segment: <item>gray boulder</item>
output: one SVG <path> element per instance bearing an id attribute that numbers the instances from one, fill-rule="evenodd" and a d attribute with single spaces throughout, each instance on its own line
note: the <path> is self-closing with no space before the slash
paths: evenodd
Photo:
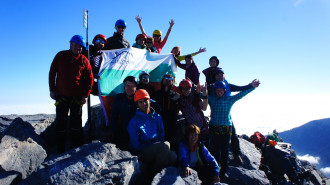
<path id="1" fill-rule="evenodd" d="M 196 171 L 192 169 L 191 168 L 192 175 L 191 175 L 187 177 L 183 177 L 179 174 L 181 174 L 181 170 L 177 168 L 173 167 L 167 167 L 169 168 L 165 168 L 159 173 L 155 176 L 151 184 L 154 185 L 170 185 L 168 184 L 175 185 L 199 185 L 203 182 L 198 178 L 198 175 Z M 216 183 L 216 185 L 227 185 L 224 183 Z"/>
<path id="2" fill-rule="evenodd" d="M 12 184 L 16 184 L 21 181 L 22 177 L 21 173 L 20 173 L 16 171 L 6 171 L 0 167 L 0 183 L 1 185 L 4 184 L 2 185 Z"/>
<path id="3" fill-rule="evenodd" d="M 0 140 L 0 165 L 2 169 L 8 172 L 13 171 L 21 173 L 23 179 L 29 175 L 43 162 L 47 155 L 45 151 L 38 143 L 42 143 L 42 139 L 35 133 L 33 128 L 30 123 L 24 122 L 21 118 L 17 118 L 1 133 Z"/>
<path id="4" fill-rule="evenodd" d="M 95 142 L 69 151 L 60 155 L 54 155 L 41 164 L 37 171 L 28 178 L 20 183 L 23 184 L 129 184 L 130 181 L 134 181 L 135 175 L 140 172 L 139 165 L 136 156 L 132 156 L 129 152 L 119 150 L 112 144 L 108 144 L 97 142 Z"/>
<path id="5" fill-rule="evenodd" d="M 93 140 L 97 140 L 104 141 L 105 127 L 106 122 L 105 119 L 105 115 L 102 107 L 101 104 L 98 104 L 91 107 L 91 123 L 90 123 L 87 121 L 83 129 L 84 129 L 85 137 L 85 142 L 88 142 Z"/>
<path id="6" fill-rule="evenodd" d="M 201 184 L 201 182 L 198 177 L 197 172 L 194 170 L 192 170 L 192 175 L 185 177 L 180 176 L 180 170 L 174 167 L 167 167 L 169 168 L 165 168 L 159 173 L 155 176 L 152 182 L 152 185 L 166 185 L 170 184 L 177 185 L 188 185 L 193 184 L 198 185 L 196 184 Z"/>
<path id="7" fill-rule="evenodd" d="M 261 170 L 259 170 L 260 161 L 261 157 L 261 153 L 255 148 L 254 144 L 251 143 L 245 140 L 246 139 L 239 138 L 240 147 L 241 151 L 241 157 L 243 161 L 243 165 L 241 166 L 236 166 L 233 161 L 233 157 L 231 154 L 229 158 L 230 159 L 229 166 L 228 166 L 226 174 L 227 174 L 229 178 L 226 178 L 220 181 L 227 183 L 231 185 L 251 185 L 249 184 L 258 185 L 263 185 L 270 184 L 270 183 L 265 173 Z"/>

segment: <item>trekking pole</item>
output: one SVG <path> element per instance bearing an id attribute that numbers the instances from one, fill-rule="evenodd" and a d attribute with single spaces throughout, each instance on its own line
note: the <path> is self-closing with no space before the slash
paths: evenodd
<path id="1" fill-rule="evenodd" d="M 84 14 L 83 25 L 86 29 L 86 43 L 87 57 L 89 62 L 90 58 L 89 45 L 88 38 L 88 28 L 89 30 L 88 21 L 89 16 L 88 14 L 88 10 L 84 10 Z M 91 112 L 90 103 L 91 105 L 90 95 L 88 96 L 87 105 L 88 119 L 88 123 L 90 127 L 89 128 L 89 132 L 88 130 L 89 134 L 90 140 L 93 140 L 93 136 L 92 131 L 93 131 L 92 127 L 91 118 Z"/>

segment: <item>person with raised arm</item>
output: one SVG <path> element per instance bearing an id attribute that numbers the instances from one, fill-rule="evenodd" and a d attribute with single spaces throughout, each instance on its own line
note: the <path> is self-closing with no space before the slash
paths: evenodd
<path id="1" fill-rule="evenodd" d="M 169 23 L 170 25 L 168 30 L 164 38 L 163 39 L 161 38 L 162 34 L 163 33 L 159 30 L 156 30 L 153 32 L 154 44 L 153 46 L 156 48 L 158 53 L 161 53 L 161 51 L 165 45 L 170 34 L 172 28 L 175 23 L 173 19 L 171 19 Z M 140 29 L 142 33 L 143 34 L 147 35 L 142 25 L 142 16 L 141 18 L 138 14 L 135 18 L 137 21 L 139 25 Z"/>
<path id="2" fill-rule="evenodd" d="M 210 106 L 211 111 L 210 130 L 210 151 L 217 161 L 221 164 L 220 177 L 221 178 L 225 177 L 226 170 L 228 165 L 228 148 L 230 141 L 232 133 L 232 122 L 230 114 L 231 109 L 235 102 L 242 98 L 259 86 L 259 80 L 252 84 L 253 88 L 248 89 L 241 92 L 235 95 L 231 96 L 226 95 L 226 84 L 222 81 L 217 81 L 214 85 L 214 93 L 211 93 L 208 97 L 208 102 Z"/>
<path id="3" fill-rule="evenodd" d="M 176 46 L 172 48 L 171 53 L 175 55 L 175 56 L 180 62 L 185 59 L 185 58 L 187 55 L 181 55 L 181 48 L 180 46 Z M 194 56 L 198 54 L 206 51 L 206 48 L 202 48 L 202 46 L 198 51 L 193 53 L 189 54 L 188 55 Z"/>

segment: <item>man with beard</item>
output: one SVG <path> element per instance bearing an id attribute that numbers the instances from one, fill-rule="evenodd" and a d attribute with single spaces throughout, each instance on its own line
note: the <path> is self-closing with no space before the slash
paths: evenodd
<path id="1" fill-rule="evenodd" d="M 70 50 L 61 51 L 56 55 L 51 65 L 49 73 L 49 79 L 50 97 L 56 101 L 56 120 L 55 124 L 57 148 L 57 153 L 62 153 L 65 151 L 66 133 L 68 114 L 70 111 L 70 126 L 71 148 L 77 147 L 81 145 L 83 140 L 82 121 L 82 105 L 85 104 L 92 88 L 93 78 L 92 70 L 88 60 L 85 56 L 81 54 L 83 47 L 86 47 L 83 37 L 79 35 L 74 35 L 70 41 Z"/>
<path id="2" fill-rule="evenodd" d="M 129 48 L 130 46 L 129 42 L 128 40 L 124 38 L 124 32 L 126 28 L 127 25 L 125 21 L 121 19 L 120 19 L 116 21 L 115 26 L 116 32 L 112 35 L 114 36 L 110 37 L 106 40 L 106 44 L 104 48 L 104 50 L 111 50 L 116 49 Z"/>

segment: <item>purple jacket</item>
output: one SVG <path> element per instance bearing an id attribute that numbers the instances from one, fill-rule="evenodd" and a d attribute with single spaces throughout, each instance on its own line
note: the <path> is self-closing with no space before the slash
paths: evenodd
<path id="1" fill-rule="evenodd" d="M 174 58 L 176 65 L 184 70 L 186 70 L 185 77 L 188 78 L 196 85 L 200 82 L 199 81 L 200 72 L 198 68 L 195 64 L 196 63 L 192 63 L 187 69 L 187 65 L 185 64 L 180 63 L 180 61 L 174 57 Z"/>

